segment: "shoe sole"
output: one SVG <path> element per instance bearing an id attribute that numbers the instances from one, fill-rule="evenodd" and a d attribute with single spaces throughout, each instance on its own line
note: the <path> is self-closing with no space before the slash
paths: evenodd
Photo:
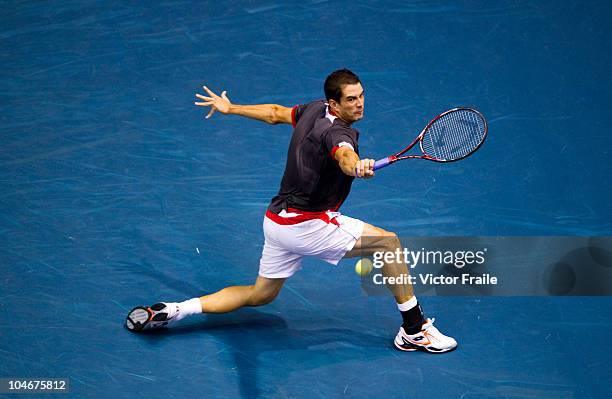
<path id="1" fill-rule="evenodd" d="M 395 349 L 405 352 L 409 352 L 420 351 L 434 354 L 438 354 L 450 352 L 456 349 L 458 345 L 452 348 L 448 349 L 439 350 L 433 349 L 433 350 L 421 345 L 415 344 L 411 342 L 406 342 L 406 344 L 412 345 L 408 348 L 403 347 L 397 344 L 395 340 L 393 341 Z"/>
<path id="2" fill-rule="evenodd" d="M 419 346 L 415 345 L 413 348 L 409 349 L 404 349 L 400 347 L 394 342 L 394 347 L 400 351 L 409 352 L 419 351 L 434 354 L 439 354 L 451 352 L 458 348 L 456 346 L 450 349 L 438 350 L 432 350 L 423 346 Z"/>
<path id="3" fill-rule="evenodd" d="M 393 343 L 395 348 L 400 351 L 405 352 L 413 352 L 418 350 L 416 346 L 412 344 L 409 344 L 413 346 L 407 347 L 403 347 L 397 344 L 397 343 L 394 339 Z"/>
<path id="4" fill-rule="evenodd" d="M 142 331 L 146 326 L 150 320 L 151 316 L 150 311 L 146 308 L 142 306 L 139 306 L 132 309 L 128 314 L 126 321 L 126 328 L 131 331 L 136 331 L 134 332 Z"/>
<path id="5" fill-rule="evenodd" d="M 166 309 L 166 304 L 161 302 L 150 306 L 151 307 L 137 306 L 129 312 L 125 320 L 125 326 L 128 330 L 136 332 L 149 328 L 159 328 L 168 324 L 168 314 L 160 311 Z M 158 324 L 151 324 L 152 321 Z"/>

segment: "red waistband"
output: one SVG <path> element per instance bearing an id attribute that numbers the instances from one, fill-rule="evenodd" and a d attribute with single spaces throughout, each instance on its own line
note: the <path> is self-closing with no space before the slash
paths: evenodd
<path id="1" fill-rule="evenodd" d="M 293 213 L 295 213 L 298 215 L 286 217 L 282 217 L 276 214 L 269 210 L 267 210 L 265 216 L 274 222 L 281 225 L 292 225 L 311 220 L 319 219 L 327 223 L 331 223 L 339 226 L 339 224 L 335 217 L 330 218 L 326 211 L 319 211 L 315 212 L 309 211 L 303 211 L 292 208 L 290 208 L 286 211 Z"/>

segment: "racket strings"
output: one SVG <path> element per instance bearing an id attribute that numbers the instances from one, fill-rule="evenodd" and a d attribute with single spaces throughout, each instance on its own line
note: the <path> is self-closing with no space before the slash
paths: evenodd
<path id="1" fill-rule="evenodd" d="M 471 110 L 463 109 L 453 111 L 441 117 L 431 124 L 424 134 L 421 142 L 421 146 L 424 153 L 439 160 L 455 160 L 465 157 L 478 148 L 478 147 L 484 139 L 486 134 L 486 127 L 485 122 L 481 115 Z"/>

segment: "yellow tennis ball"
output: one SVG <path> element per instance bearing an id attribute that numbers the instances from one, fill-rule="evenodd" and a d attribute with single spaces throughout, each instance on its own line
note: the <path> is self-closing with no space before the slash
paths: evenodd
<path id="1" fill-rule="evenodd" d="M 371 260 L 367 258 L 362 258 L 356 262 L 355 267 L 355 271 L 358 275 L 362 276 L 366 276 L 367 275 L 372 271 L 373 267 L 373 265 Z"/>

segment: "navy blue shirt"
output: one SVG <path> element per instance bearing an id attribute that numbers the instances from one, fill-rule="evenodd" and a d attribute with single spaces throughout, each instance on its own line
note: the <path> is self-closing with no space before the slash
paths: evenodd
<path id="1" fill-rule="evenodd" d="M 324 101 L 320 100 L 294 107 L 292 111 L 292 120 L 294 129 L 288 151 L 286 165 L 280 189 L 277 195 L 272 199 L 268 209 L 277 214 L 282 210 L 295 209 L 314 212 L 338 209 L 348 195 L 354 178 L 343 173 L 334 157 L 336 150 L 344 146 L 351 148 L 358 154 L 358 142 L 359 132 L 341 119 L 329 114 L 327 105 Z"/>

